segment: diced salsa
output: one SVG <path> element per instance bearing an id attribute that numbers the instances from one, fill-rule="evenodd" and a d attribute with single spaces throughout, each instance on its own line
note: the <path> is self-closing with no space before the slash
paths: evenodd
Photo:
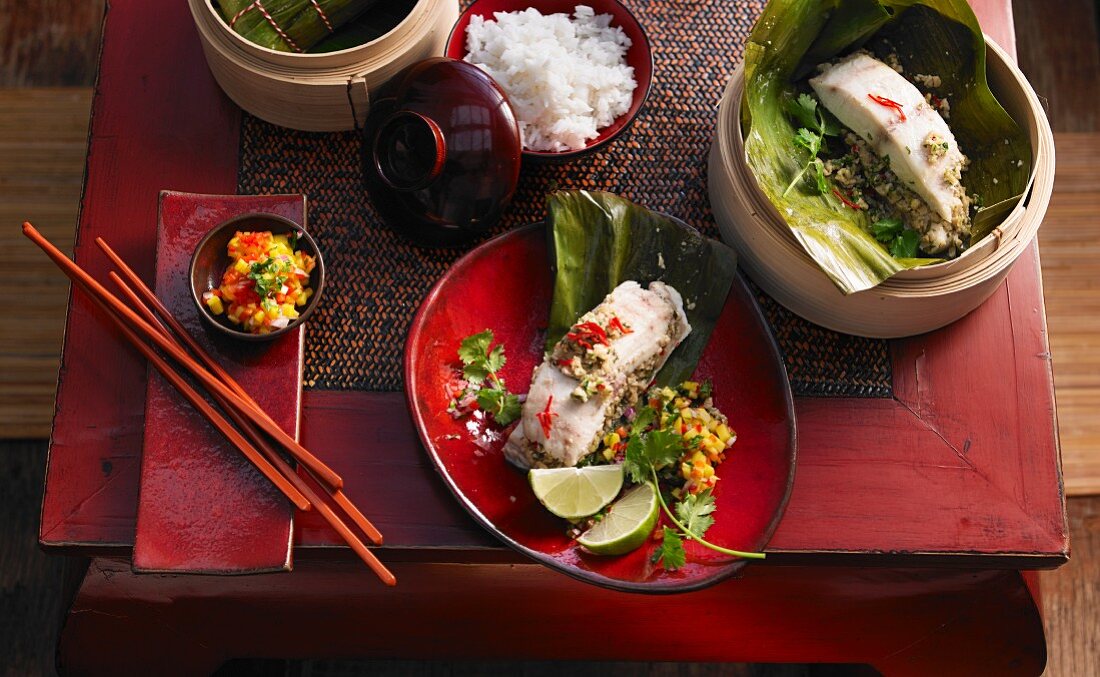
<path id="1" fill-rule="evenodd" d="M 296 233 L 274 235 L 270 232 L 255 232 L 239 231 L 229 242 L 227 252 L 232 262 L 224 273 L 220 286 L 203 293 L 203 301 L 214 315 L 224 315 L 232 323 L 251 333 L 264 334 L 286 327 L 291 321 L 299 316 L 299 309 L 306 304 L 314 291 L 309 285 L 310 275 L 316 264 L 315 258 L 297 249 Z"/>

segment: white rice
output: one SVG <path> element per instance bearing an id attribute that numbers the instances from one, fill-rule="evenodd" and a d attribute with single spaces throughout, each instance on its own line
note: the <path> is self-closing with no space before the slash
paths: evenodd
<path id="1" fill-rule="evenodd" d="M 605 127 L 629 110 L 636 84 L 633 68 L 626 64 L 626 54 L 631 42 L 620 27 L 609 26 L 612 18 L 609 14 L 596 15 L 590 6 L 576 6 L 573 19 L 563 13 L 544 16 L 532 7 L 520 12 L 497 12 L 492 21 L 473 15 L 466 34 L 467 61 L 487 72 L 505 91 L 518 118 L 524 146 L 530 150 L 557 151 L 581 149 Z"/>

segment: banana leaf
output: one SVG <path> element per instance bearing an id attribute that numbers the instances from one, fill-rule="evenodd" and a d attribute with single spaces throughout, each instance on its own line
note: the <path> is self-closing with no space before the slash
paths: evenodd
<path id="1" fill-rule="evenodd" d="M 255 44 L 278 51 L 295 52 L 313 51 L 314 46 L 333 39 L 343 26 L 354 20 L 378 0 L 268 0 L 259 6 L 252 0 L 217 0 L 215 5 L 223 19 L 239 34 Z"/>
<path id="2" fill-rule="evenodd" d="M 895 51 L 906 73 L 939 74 L 943 84 L 935 90 L 951 102 L 949 125 L 972 164 L 962 177 L 967 192 L 977 194 L 985 206 L 973 218 L 971 245 L 992 231 L 1024 194 L 1031 171 L 1032 153 L 1028 137 L 997 101 L 987 84 L 985 38 L 966 0 L 770 0 L 753 30 L 745 53 L 745 94 L 741 112 L 747 158 L 760 186 L 805 249 L 845 295 L 871 288 L 900 270 L 937 261 L 928 258 L 896 259 L 870 235 L 868 214 L 845 207 L 827 195 L 814 194 L 800 186 L 784 193 L 791 180 L 809 160 L 808 152 L 791 143 L 797 129 L 784 113 L 783 99 L 805 89 L 805 79 L 818 64 L 862 47 L 881 57 Z"/>
<path id="3" fill-rule="evenodd" d="M 643 285 L 659 280 L 672 286 L 682 295 L 692 332 L 670 356 L 657 378 L 659 385 L 677 384 L 690 378 L 721 312 L 736 271 L 736 257 L 733 250 L 675 219 L 649 210 L 611 193 L 580 191 L 560 191 L 548 196 L 547 232 L 550 239 L 551 268 L 555 278 L 546 345 L 548 350 L 564 335 L 580 316 L 597 305 L 620 283 L 633 279 Z"/>

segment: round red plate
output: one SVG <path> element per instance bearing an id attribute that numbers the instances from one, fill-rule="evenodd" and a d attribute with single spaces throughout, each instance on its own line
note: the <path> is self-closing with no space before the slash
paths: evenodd
<path id="1" fill-rule="evenodd" d="M 540 562 L 583 581 L 618 590 L 657 593 L 694 591 L 732 575 L 746 563 L 687 542 L 688 565 L 671 573 L 650 562 L 656 540 L 620 558 L 588 554 L 565 535 L 566 523 L 545 511 L 532 494 L 526 476 L 509 465 L 501 454 L 505 433 L 493 429 L 498 438 L 480 449 L 470 431 L 483 434 L 470 419 L 455 419 L 446 412 L 458 362 L 456 351 L 462 338 L 488 328 L 505 347 L 507 359 L 502 375 L 513 392 L 526 392 L 532 370 L 541 360 L 552 285 L 544 226 L 537 224 L 510 231 L 481 245 L 457 262 L 428 294 L 412 324 L 406 345 L 405 375 L 408 404 L 422 442 L 446 484 L 472 516 L 505 543 Z M 716 521 L 705 537 L 715 544 L 744 551 L 757 551 L 765 547 L 783 513 L 793 482 L 796 452 L 795 426 L 791 392 L 777 345 L 750 291 L 739 276 L 734 279 L 727 302 L 696 371 L 696 378 L 713 380 L 715 402 L 738 433 L 738 440 L 718 470 Z"/>

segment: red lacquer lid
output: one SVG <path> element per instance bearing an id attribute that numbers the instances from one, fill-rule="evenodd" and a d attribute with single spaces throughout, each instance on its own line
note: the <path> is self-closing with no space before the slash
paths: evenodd
<path id="1" fill-rule="evenodd" d="M 488 75 L 473 65 L 447 58 L 431 58 L 413 65 L 394 79 L 386 97 L 374 103 L 364 129 L 364 178 L 373 206 L 391 227 L 420 245 L 446 246 L 468 241 L 493 226 L 515 190 L 519 174 L 522 146 L 516 117 L 502 90 Z"/>

